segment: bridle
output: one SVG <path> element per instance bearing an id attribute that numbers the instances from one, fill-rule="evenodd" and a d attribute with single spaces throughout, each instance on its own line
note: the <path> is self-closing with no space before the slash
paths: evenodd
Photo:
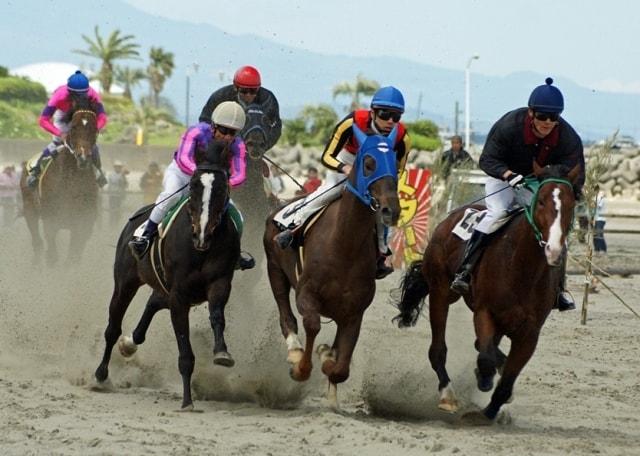
<path id="1" fill-rule="evenodd" d="M 566 185 L 571 189 L 573 195 L 573 184 L 568 180 L 560 178 L 547 178 L 539 182 L 537 180 L 529 179 L 525 180 L 525 188 L 533 193 L 531 201 L 524 208 L 525 215 L 528 222 L 532 228 L 537 241 L 540 246 L 543 247 L 548 243 L 543 240 L 543 236 L 535 221 L 534 216 L 540 190 L 544 185 L 551 183 L 556 183 Z M 569 229 L 573 226 L 572 222 Z"/>

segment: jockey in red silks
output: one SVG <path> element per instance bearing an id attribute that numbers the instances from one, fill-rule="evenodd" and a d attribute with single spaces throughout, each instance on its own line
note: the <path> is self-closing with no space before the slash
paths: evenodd
<path id="1" fill-rule="evenodd" d="M 219 104 L 213 112 L 211 122 L 201 122 L 188 128 L 182 137 L 181 141 L 172 161 L 165 171 L 163 182 L 163 190 L 158 197 L 141 236 L 136 236 L 128 243 L 132 253 L 139 261 L 147 252 L 153 239 L 156 235 L 158 226 L 168 211 L 172 207 L 185 195 L 189 192 L 188 184 L 196 169 L 195 156 L 197 150 L 206 150 L 210 142 L 214 140 L 222 140 L 228 142 L 231 154 L 229 186 L 236 187 L 244 183 L 246 179 L 246 147 L 243 140 L 237 134 L 244 126 L 246 117 L 243 109 L 237 102 L 227 101 Z M 240 269 L 249 269 L 255 266 L 255 262 L 251 255 L 242 251 L 239 262 Z M 234 205 L 230 199 L 229 204 Z"/>
<path id="2" fill-rule="evenodd" d="M 96 112 L 97 129 L 100 131 L 107 124 L 107 117 L 99 94 L 89 86 L 89 79 L 79 70 L 68 78 L 67 84 L 59 87 L 53 92 L 39 118 L 39 125 L 45 130 L 53 135 L 53 140 L 44 150 L 31 171 L 26 183 L 31 187 L 35 186 L 41 170 L 41 162 L 43 158 L 56 155 L 58 148 L 65 142 L 69 127 L 68 113 L 83 99 L 87 99 Z M 92 151 L 92 160 L 97 172 L 97 182 L 102 188 L 107 182 L 102 170 L 98 147 L 95 145 Z"/>

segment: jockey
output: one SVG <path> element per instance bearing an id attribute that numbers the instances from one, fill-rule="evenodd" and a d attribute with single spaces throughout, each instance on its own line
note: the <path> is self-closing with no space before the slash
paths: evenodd
<path id="1" fill-rule="evenodd" d="M 158 197 L 141 236 L 135 236 L 128 244 L 133 255 L 139 260 L 146 254 L 157 231 L 158 226 L 165 216 L 168 210 L 178 202 L 189 191 L 188 184 L 196 169 L 195 156 L 197 150 L 205 150 L 212 140 L 222 140 L 230 143 L 231 161 L 229 184 L 232 188 L 241 185 L 246 180 L 246 154 L 245 145 L 241 138 L 235 135 L 243 128 L 245 121 L 245 115 L 243 109 L 238 103 L 229 101 L 220 104 L 214 109 L 210 122 L 201 122 L 189 128 L 182 136 L 181 141 L 172 161 L 166 170 L 163 180 L 163 190 Z M 251 269 L 255 264 L 254 260 L 247 252 L 241 252 L 239 263 L 240 269 Z"/>
<path id="2" fill-rule="evenodd" d="M 485 145 L 479 160 L 479 166 L 489 176 L 485 185 L 487 213 L 478 224 L 466 246 L 463 260 L 451 285 L 453 291 L 463 294 L 469 291 L 472 269 L 481 255 L 488 236 L 502 226 L 508 209 L 515 201 L 514 189 L 524 184 L 524 176 L 532 174 L 534 158 L 540 166 L 557 165 L 564 166 L 568 170 L 572 169 L 576 164 L 580 164 L 581 174 L 576 187 L 576 200 L 579 196 L 585 179 L 585 162 L 581 139 L 569 123 L 560 116 L 564 108 L 564 101 L 560 90 L 554 86 L 552 78 L 547 78 L 544 85 L 537 86 L 529 96 L 528 106 L 508 112 L 493 125 L 487 137 Z M 564 292 L 564 279 L 558 294 L 557 306 L 560 311 L 575 309 L 575 304 L 568 294 Z M 566 267 L 566 259 L 562 267 Z"/>
<path id="3" fill-rule="evenodd" d="M 59 87 L 53 92 L 39 118 L 39 125 L 53 135 L 53 140 L 43 151 L 36 163 L 30 171 L 27 181 L 28 187 L 34 187 L 41 171 L 41 162 L 43 158 L 56 155 L 60 146 L 65 142 L 70 125 L 65 120 L 66 115 L 75 107 L 79 100 L 87 98 L 95 109 L 97 116 L 97 129 L 101 130 L 107 124 L 107 117 L 99 94 L 89 86 L 89 79 L 79 70 L 68 78 L 67 84 Z M 92 160 L 97 172 L 97 182 L 100 187 L 106 186 L 107 181 L 101 168 L 101 162 L 97 144 L 92 151 Z"/>
<path id="4" fill-rule="evenodd" d="M 405 127 L 400 121 L 405 105 L 402 93 L 393 86 L 380 88 L 374 95 L 369 109 L 360 109 L 352 112 L 337 124 L 321 158 L 322 164 L 329 169 L 324 184 L 312 193 L 306 196 L 302 207 L 293 213 L 287 229 L 277 235 L 274 239 L 282 249 L 288 247 L 293 239 L 293 231 L 315 212 L 340 196 L 353 165 L 358 147 L 353 131 L 352 125 L 356 124 L 364 133 L 388 135 L 397 124 L 398 133 L 395 146 L 398 174 L 402 174 L 410 148 L 410 140 Z M 387 244 L 387 230 L 379 219 L 377 225 L 378 253 L 376 278 L 382 278 L 393 272 L 393 268 L 386 265 L 385 258 L 391 254 Z"/>
<path id="5" fill-rule="evenodd" d="M 199 122 L 208 122 L 214 109 L 223 101 L 234 101 L 239 103 L 245 111 L 252 105 L 257 105 L 263 112 L 261 119 L 263 129 L 266 135 L 266 151 L 275 145 L 281 135 L 282 123 L 280 118 L 278 101 L 272 92 L 261 86 L 261 76 L 257 69 L 251 66 L 242 66 L 234 73 L 233 84 L 225 86 L 212 93 L 202 110 L 199 118 Z"/>

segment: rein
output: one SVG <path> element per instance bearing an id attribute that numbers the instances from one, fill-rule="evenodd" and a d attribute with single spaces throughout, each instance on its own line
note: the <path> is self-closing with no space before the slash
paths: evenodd
<path id="1" fill-rule="evenodd" d="M 571 188 L 573 188 L 572 183 L 565 179 L 559 178 L 548 178 L 539 183 L 533 179 L 525 179 L 525 188 L 533 193 L 533 195 L 530 203 L 524 207 L 525 217 L 532 228 L 535 236 L 540 246 L 544 246 L 546 243 L 542 238 L 542 234 L 535 222 L 534 213 L 538 198 L 540 189 L 547 183 L 557 183 L 567 185 Z"/>

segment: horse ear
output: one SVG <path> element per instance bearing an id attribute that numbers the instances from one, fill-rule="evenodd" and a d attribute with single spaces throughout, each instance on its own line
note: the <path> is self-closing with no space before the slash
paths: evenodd
<path id="1" fill-rule="evenodd" d="M 354 135 L 355 136 L 357 141 L 360 146 L 366 141 L 367 137 L 367 135 L 354 123 L 353 122 L 352 128 Z"/>
<path id="2" fill-rule="evenodd" d="M 392 145 L 392 149 L 395 144 L 398 131 L 398 128 L 396 124 L 388 136 L 388 138 Z"/>
<path id="3" fill-rule="evenodd" d="M 534 158 L 533 163 L 533 172 L 536 177 L 540 177 L 542 175 L 544 168 L 544 167 L 538 165 L 537 161 Z"/>
<path id="4" fill-rule="evenodd" d="M 576 184 L 580 176 L 581 167 L 580 163 L 577 163 L 569 172 L 567 176 L 568 180 L 573 184 Z"/>

